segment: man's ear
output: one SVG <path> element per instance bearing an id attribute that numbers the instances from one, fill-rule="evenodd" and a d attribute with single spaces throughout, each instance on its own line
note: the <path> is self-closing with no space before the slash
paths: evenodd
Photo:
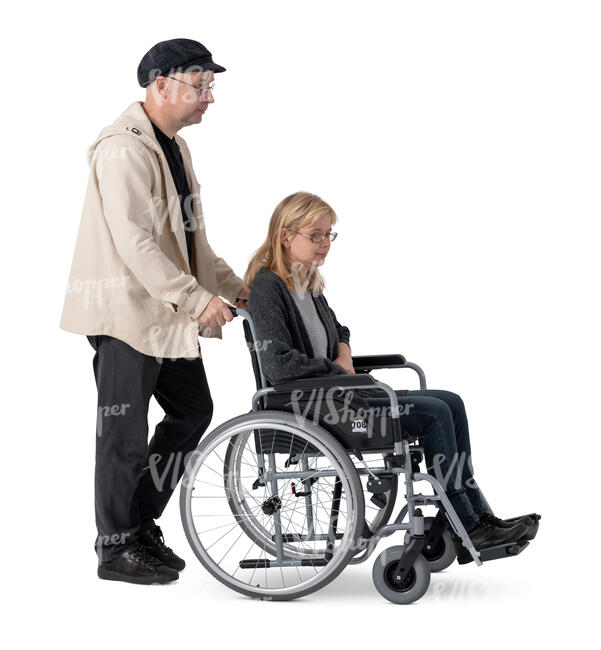
<path id="1" fill-rule="evenodd" d="M 169 91 L 167 78 L 163 76 L 159 76 L 155 81 L 156 86 L 156 90 L 163 98 L 167 98 Z"/>

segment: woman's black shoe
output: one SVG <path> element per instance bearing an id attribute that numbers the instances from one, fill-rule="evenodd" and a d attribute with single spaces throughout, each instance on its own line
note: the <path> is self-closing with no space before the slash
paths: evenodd
<path id="1" fill-rule="evenodd" d="M 157 558 L 165 565 L 175 570 L 180 571 L 184 569 L 185 565 L 185 561 L 174 553 L 171 548 L 167 547 L 164 542 L 164 537 L 159 526 L 155 525 L 146 530 L 139 532 L 138 537 L 141 543 L 149 547 Z"/>
<path id="2" fill-rule="evenodd" d="M 497 546 L 513 543 L 524 537 L 528 530 L 527 525 L 519 523 L 514 525 L 510 528 L 500 528 L 486 521 L 479 521 L 478 524 L 467 532 L 472 543 L 476 550 L 480 550 Z M 471 554 L 463 545 L 460 536 L 452 535 L 457 555 L 457 560 L 459 564 L 465 564 L 473 561 Z"/>
<path id="3" fill-rule="evenodd" d="M 151 584 L 155 583 L 164 584 L 180 578 L 177 571 L 161 563 L 161 560 L 154 556 L 151 549 L 135 541 L 131 546 L 123 551 L 117 558 L 99 565 L 97 571 L 98 577 L 102 579 L 123 581 L 138 584 Z"/>
<path id="4" fill-rule="evenodd" d="M 507 519 L 501 519 L 495 516 L 491 513 L 484 513 L 480 515 L 480 521 L 487 521 L 498 527 L 505 528 L 510 528 L 519 523 L 527 525 L 527 531 L 524 537 L 527 540 L 531 540 L 535 538 L 538 530 L 540 515 L 534 514 L 520 516 Z"/>

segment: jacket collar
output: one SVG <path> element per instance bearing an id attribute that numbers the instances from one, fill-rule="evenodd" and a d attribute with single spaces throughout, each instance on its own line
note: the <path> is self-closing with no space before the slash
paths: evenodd
<path id="1" fill-rule="evenodd" d="M 131 104 L 112 124 L 102 129 L 87 151 L 88 162 L 90 162 L 97 146 L 102 140 L 113 135 L 136 135 L 145 145 L 159 154 L 162 152 L 154 134 L 151 123 L 142 106 L 142 101 L 136 101 Z"/>

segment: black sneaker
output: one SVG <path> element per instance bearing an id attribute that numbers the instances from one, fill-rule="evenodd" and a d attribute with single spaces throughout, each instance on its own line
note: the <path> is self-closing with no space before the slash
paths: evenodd
<path id="1" fill-rule="evenodd" d="M 155 583 L 164 584 L 180 578 L 178 572 L 160 562 L 162 561 L 154 556 L 151 549 L 135 541 L 116 558 L 111 561 L 101 563 L 97 570 L 98 577 L 102 579 L 123 581 L 138 584 L 151 584 Z"/>
<path id="2" fill-rule="evenodd" d="M 171 548 L 167 547 L 164 542 L 164 537 L 159 526 L 156 525 L 138 534 L 138 538 L 141 543 L 149 547 L 152 551 L 153 555 L 157 557 L 163 564 L 172 569 L 179 571 L 183 570 L 185 566 L 185 561 L 174 553 Z"/>
<path id="3" fill-rule="evenodd" d="M 517 523 L 510 528 L 500 528 L 487 521 L 480 520 L 478 524 L 467 532 L 472 543 L 476 550 L 480 550 L 496 546 L 507 545 L 522 539 L 528 531 L 528 527 L 524 524 Z M 457 555 L 457 560 L 459 564 L 465 564 L 473 561 L 471 554 L 463 545 L 460 537 L 454 534 L 452 536 Z"/>
<path id="4" fill-rule="evenodd" d="M 500 528 L 510 528 L 519 523 L 527 525 L 527 531 L 523 539 L 530 540 L 534 539 L 537 534 L 540 516 L 535 514 L 519 516 L 504 520 L 497 517 L 490 513 L 484 513 L 480 515 L 480 521 L 486 521 Z"/>

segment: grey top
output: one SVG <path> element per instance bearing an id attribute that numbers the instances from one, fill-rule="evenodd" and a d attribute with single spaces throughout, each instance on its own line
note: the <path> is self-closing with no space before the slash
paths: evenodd
<path id="1" fill-rule="evenodd" d="M 318 314 L 310 292 L 301 288 L 296 292 L 292 291 L 290 292 L 300 312 L 312 346 L 315 357 L 327 357 L 327 336 L 325 328 Z"/>

